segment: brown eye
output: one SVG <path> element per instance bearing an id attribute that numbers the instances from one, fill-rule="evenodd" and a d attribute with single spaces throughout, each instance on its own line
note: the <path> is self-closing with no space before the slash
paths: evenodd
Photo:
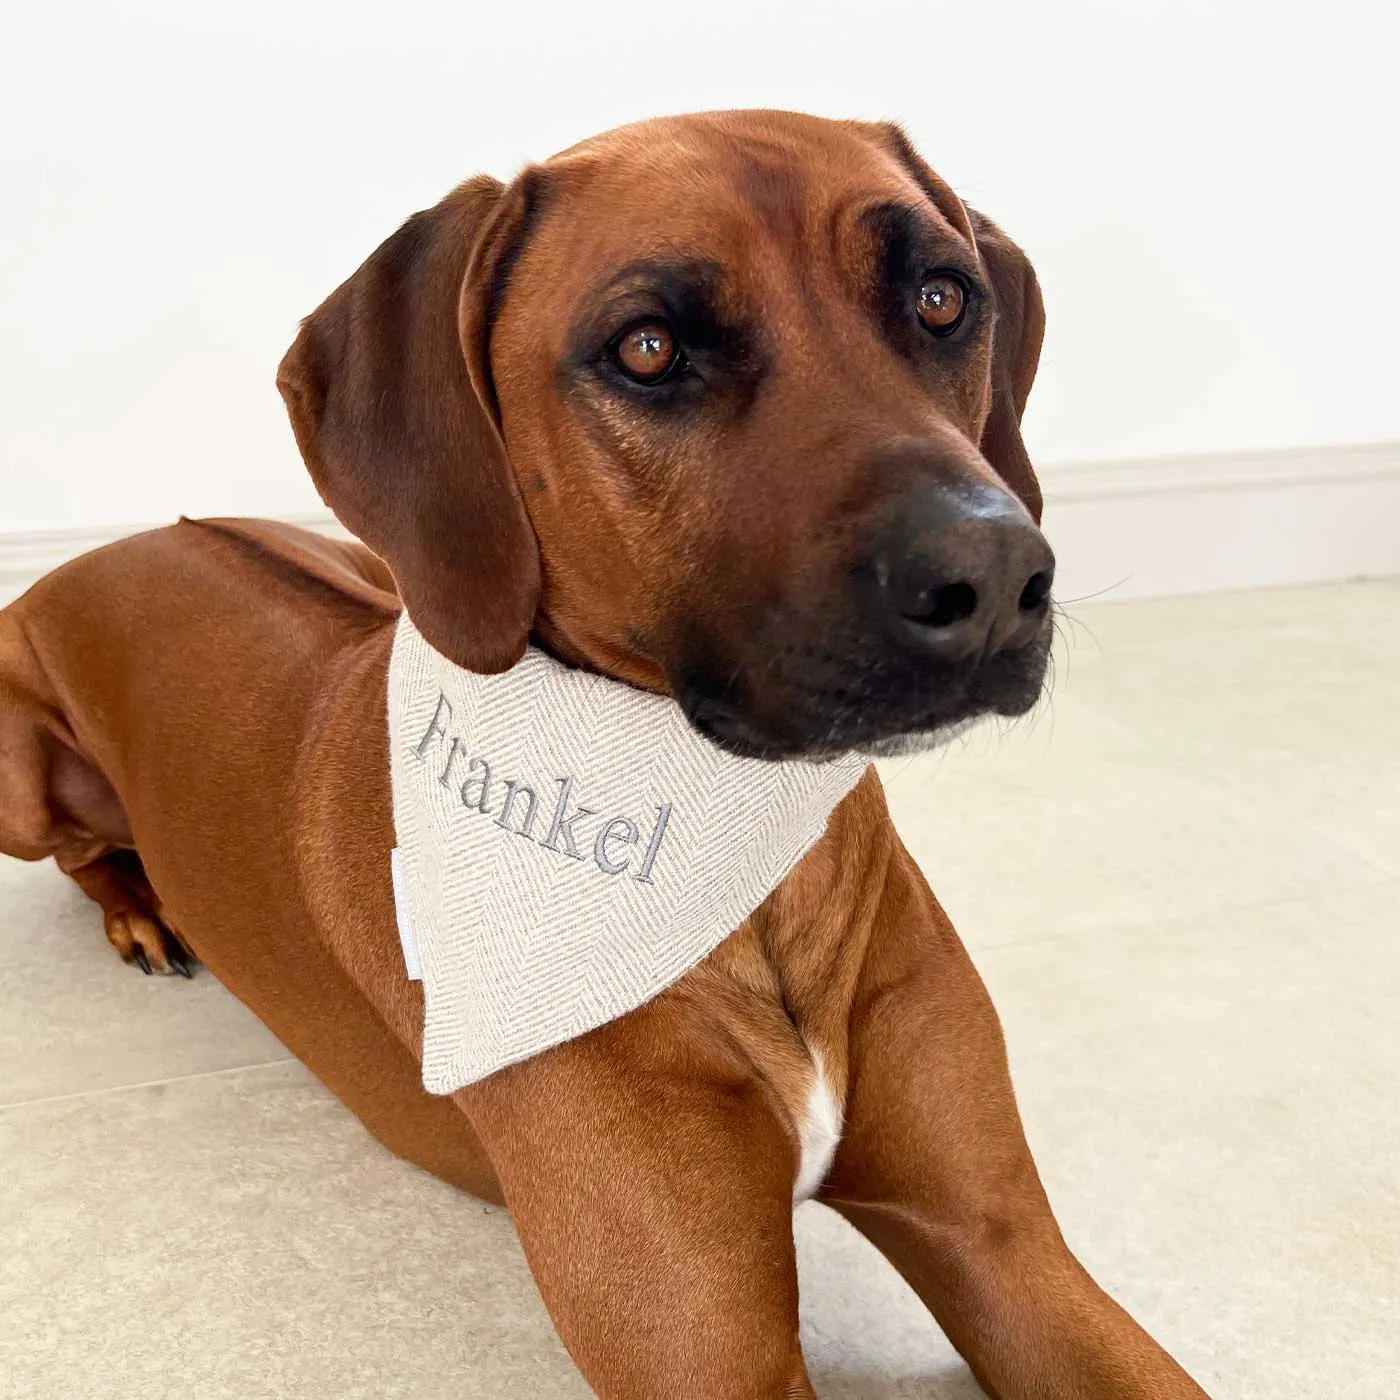
<path id="1" fill-rule="evenodd" d="M 666 376 L 678 361 L 679 353 L 674 336 L 663 323 L 647 323 L 628 330 L 615 345 L 614 354 L 621 369 L 630 377 L 642 384 L 655 384 Z"/>
<path id="2" fill-rule="evenodd" d="M 966 291 L 961 281 L 949 275 L 935 275 L 926 279 L 920 287 L 917 306 L 918 314 L 924 325 L 937 336 L 949 335 L 962 323 L 966 310 Z"/>

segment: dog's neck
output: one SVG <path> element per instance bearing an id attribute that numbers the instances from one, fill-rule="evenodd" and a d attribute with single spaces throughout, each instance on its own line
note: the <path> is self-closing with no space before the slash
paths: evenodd
<path id="1" fill-rule="evenodd" d="M 569 628 L 542 614 L 536 621 L 530 636 L 530 644 L 555 660 L 576 669 L 591 672 L 651 694 L 672 698 L 674 694 L 662 667 L 633 645 L 580 628 Z"/>

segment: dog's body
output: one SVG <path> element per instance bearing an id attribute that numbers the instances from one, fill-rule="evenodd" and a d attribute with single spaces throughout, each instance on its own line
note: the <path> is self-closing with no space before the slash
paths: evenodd
<path id="1" fill-rule="evenodd" d="M 327 498 L 385 556 L 261 522 L 185 522 L 99 551 L 57 571 L 0 616 L 0 850 L 32 860 L 53 855 L 103 907 L 109 937 L 126 958 L 166 971 L 194 952 L 393 1150 L 479 1197 L 508 1204 L 552 1317 L 581 1370 L 601 1397 L 811 1397 L 798 1343 L 791 1203 L 813 1194 L 843 1212 L 904 1272 L 994 1397 L 1200 1397 L 1200 1390 L 1087 1276 L 1061 1240 L 1020 1130 L 996 1016 L 958 939 L 893 830 L 873 769 L 834 813 L 824 837 L 750 919 L 702 964 L 637 1012 L 456 1092 L 432 1098 L 420 1086 L 423 997 L 403 973 L 389 875 L 392 822 L 384 748 L 385 686 L 398 593 L 439 649 L 481 671 L 510 665 L 529 631 L 561 657 L 676 696 L 720 742 L 776 754 L 950 727 L 987 708 L 1020 708 L 1045 630 L 1044 551 L 1006 487 L 1039 506 L 1015 426 L 1038 349 L 1038 326 L 1002 339 L 1006 326 L 1039 315 L 990 274 L 1003 323 L 993 361 L 990 314 L 929 391 L 952 430 L 920 416 L 918 382 L 821 393 L 835 424 L 863 424 L 853 477 L 797 481 L 775 445 L 776 500 L 759 512 L 712 474 L 703 492 L 683 475 L 685 445 L 767 433 L 797 390 L 776 390 L 789 344 L 803 347 L 802 382 L 821 370 L 794 312 L 735 330 L 743 288 L 715 292 L 731 321 L 694 333 L 695 378 L 667 390 L 664 456 L 680 480 L 638 482 L 637 443 L 661 400 L 636 396 L 629 367 L 667 344 L 651 304 L 616 384 L 580 350 L 578 328 L 547 335 L 524 291 L 557 272 L 558 210 L 586 204 L 579 168 L 615 203 L 631 160 L 655 167 L 656 132 L 646 127 L 532 173 L 509 192 L 475 181 L 395 238 L 308 325 L 282 372 L 299 439 Z M 746 148 L 739 175 L 772 240 L 791 239 L 813 142 L 842 181 L 867 158 L 879 179 L 947 209 L 973 297 L 976 280 L 1005 250 L 899 145 L 876 156 L 869 130 L 752 114 L 660 127 L 678 149 Z M 917 542 L 877 549 L 878 592 L 830 593 L 833 503 L 840 501 L 843 537 L 885 540 L 910 511 L 923 513 Z M 916 589 L 920 635 L 909 641 L 910 603 L 879 657 L 867 657 L 875 613 L 936 535 L 940 574 Z M 523 490 L 366 476 L 366 462 L 463 460 L 462 447 Z M 1013 583 L 1000 613 L 943 608 L 948 548 L 983 596 L 1009 567 Z M 972 525 L 925 508 L 921 432 L 940 444 L 935 476 L 978 505 Z M 867 331 L 817 307 L 829 335 L 861 364 L 875 354 Z M 560 416 L 581 398 L 592 416 L 566 455 L 540 446 L 572 432 Z M 462 287 L 446 329 L 419 336 L 423 307 Z M 862 504 L 888 477 L 904 494 L 895 514 Z M 485 514 L 492 525 L 463 559 L 455 531 Z M 871 402 L 901 430 L 894 450 L 873 438 Z M 764 632 L 778 664 L 754 676 L 747 648 Z M 845 666 L 886 676 L 889 695 L 852 688 Z M 924 300 L 944 334 L 950 273 Z M 932 667 L 934 703 L 910 698 L 915 666 Z M 649 571 L 669 551 L 687 585 L 668 587 Z M 406 337 L 381 353 L 361 337 L 386 323 Z M 812 533 L 814 554 L 796 557 L 782 533 L 795 525 Z M 589 452 L 637 467 L 625 488 L 615 468 L 585 468 Z M 827 627 L 851 640 L 813 648 L 802 629 Z M 607 264 L 603 220 L 592 227 L 588 258 Z M 753 250 L 709 250 L 703 275 Z M 461 333 L 466 367 L 435 357 Z M 587 568 L 589 540 L 610 559 L 601 577 Z M 843 543 L 837 575 L 864 576 Z M 762 616 L 753 610 L 755 576 L 767 571 Z M 691 305 L 666 326 L 704 321 Z"/>

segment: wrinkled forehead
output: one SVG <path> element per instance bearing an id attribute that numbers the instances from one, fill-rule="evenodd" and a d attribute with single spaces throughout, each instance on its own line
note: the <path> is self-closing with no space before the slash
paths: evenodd
<path id="1" fill-rule="evenodd" d="M 772 113 L 720 113 L 648 122 L 603 134 L 538 166 L 541 209 L 526 253 L 530 262 L 554 269 L 557 290 L 581 293 L 617 268 L 649 260 L 706 263 L 726 268 L 821 265 L 891 210 L 921 226 L 927 234 L 976 254 L 966 211 L 951 190 L 915 159 L 893 128 Z"/>

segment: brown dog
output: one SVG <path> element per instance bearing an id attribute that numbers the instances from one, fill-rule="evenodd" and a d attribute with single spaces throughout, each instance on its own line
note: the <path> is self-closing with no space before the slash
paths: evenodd
<path id="1" fill-rule="evenodd" d="M 427 639 L 462 665 L 489 672 L 511 666 L 531 636 L 560 658 L 677 697 L 694 724 L 723 744 L 770 757 L 923 743 L 980 714 L 1024 712 L 1043 684 L 1052 564 L 1017 423 L 1035 370 L 1043 319 L 1035 278 L 1021 252 L 931 173 L 897 130 L 767 112 L 664 120 L 607 134 L 528 170 L 509 186 L 478 177 L 405 225 L 307 321 L 279 376 L 302 450 L 326 500 L 381 555 L 256 522 L 185 523 L 117 544 L 58 570 L 0 616 L 0 850 L 29 859 L 52 855 L 103 908 L 109 937 L 126 959 L 167 971 L 195 953 L 395 1151 L 478 1196 L 508 1204 L 554 1322 L 591 1386 L 603 1397 L 811 1397 L 798 1342 L 793 1195 L 815 1194 L 854 1221 L 916 1288 L 990 1394 L 999 1397 L 1200 1397 L 1201 1391 L 1087 1276 L 1061 1240 L 1022 1135 L 994 1011 L 952 928 L 892 829 L 873 769 L 834 814 L 825 836 L 764 905 L 705 962 L 638 1012 L 441 1099 L 421 1089 L 422 993 L 404 978 L 391 901 L 384 686 L 398 591 Z"/>

